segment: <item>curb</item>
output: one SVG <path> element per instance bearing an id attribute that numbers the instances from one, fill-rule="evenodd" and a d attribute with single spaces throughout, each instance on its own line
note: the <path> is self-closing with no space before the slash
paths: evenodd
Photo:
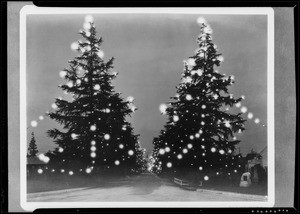
<path id="1" fill-rule="evenodd" d="M 83 190 L 88 188 L 90 187 L 83 187 L 79 188 L 67 189 L 62 190 L 48 191 L 44 192 L 28 193 L 27 192 L 27 197 L 28 199 L 33 198 L 39 197 L 47 195 L 56 194 L 65 193 L 78 191 Z"/>
<path id="2" fill-rule="evenodd" d="M 218 194 L 228 195 L 244 198 L 256 200 L 262 201 L 266 201 L 267 200 L 267 196 L 258 195 L 246 194 L 230 192 L 221 191 L 213 190 L 201 189 L 199 188 L 195 191 L 200 192 L 204 192 Z"/>

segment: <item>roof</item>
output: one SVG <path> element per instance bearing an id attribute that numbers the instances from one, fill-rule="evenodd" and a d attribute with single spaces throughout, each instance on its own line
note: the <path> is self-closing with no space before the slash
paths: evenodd
<path id="1" fill-rule="evenodd" d="M 28 157 L 27 160 L 27 165 L 45 165 L 46 163 L 42 161 L 37 157 Z"/>

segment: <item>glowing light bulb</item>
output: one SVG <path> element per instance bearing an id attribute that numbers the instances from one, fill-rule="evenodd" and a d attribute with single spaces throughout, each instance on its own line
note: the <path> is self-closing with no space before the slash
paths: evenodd
<path id="1" fill-rule="evenodd" d="M 246 113 L 247 111 L 247 107 L 243 106 L 242 108 L 241 106 L 241 111 L 242 113 Z"/>
<path id="2" fill-rule="evenodd" d="M 69 171 L 69 175 L 73 175 L 74 174 L 73 171 Z"/>
<path id="3" fill-rule="evenodd" d="M 124 145 L 123 144 L 119 144 L 119 148 L 122 149 L 124 148 Z"/>
<path id="4" fill-rule="evenodd" d="M 114 163 L 116 164 L 114 165 L 119 165 L 120 163 L 119 159 L 118 161 L 117 159 Z"/>
<path id="5" fill-rule="evenodd" d="M 105 134 L 104 137 L 105 140 L 109 140 L 110 139 L 110 135 L 109 134 Z"/>
<path id="6" fill-rule="evenodd" d="M 202 171 L 203 169 L 202 165 L 201 167 L 200 165 L 199 170 Z"/>
<path id="7" fill-rule="evenodd" d="M 209 177 L 208 176 L 204 176 L 204 180 L 207 181 L 209 180 Z"/>
<path id="8" fill-rule="evenodd" d="M 100 85 L 98 84 L 97 83 L 94 87 L 94 90 L 99 90 L 100 89 Z"/>
<path id="9" fill-rule="evenodd" d="M 192 100 L 192 97 L 189 93 L 188 95 L 187 93 L 186 98 L 188 101 Z"/>
<path id="10" fill-rule="evenodd" d="M 182 151 L 185 155 L 188 151 L 187 149 L 183 149 Z"/>
<path id="11" fill-rule="evenodd" d="M 199 132 L 198 134 L 197 132 L 195 135 L 196 138 L 199 138 L 200 136 Z"/>
<path id="12" fill-rule="evenodd" d="M 202 109 L 206 109 L 206 105 L 202 105 L 201 107 Z"/>
<path id="13" fill-rule="evenodd" d="M 160 150 L 159 148 L 159 154 L 163 155 L 164 153 L 165 155 L 165 150 L 161 148 Z"/>
<path id="14" fill-rule="evenodd" d="M 194 139 L 194 136 L 192 135 L 191 134 L 189 138 L 192 140 Z"/>
<path id="15" fill-rule="evenodd" d="M 50 106 L 54 109 L 57 109 L 59 107 L 54 103 Z"/>
<path id="16" fill-rule="evenodd" d="M 168 162 L 167 165 L 168 168 L 171 168 L 172 167 L 172 163 L 170 162 Z"/>
<path id="17" fill-rule="evenodd" d="M 31 121 L 31 126 L 33 127 L 37 127 L 38 124 L 37 121 L 33 120 L 35 121 Z"/>
<path id="18" fill-rule="evenodd" d="M 188 144 L 187 146 L 190 150 L 193 146 L 192 144 Z"/>
<path id="19" fill-rule="evenodd" d="M 225 152 L 222 148 L 219 152 L 219 153 L 223 155 Z"/>
<path id="20" fill-rule="evenodd" d="M 91 152 L 90 156 L 93 158 L 97 157 L 96 156 L 96 153 L 95 152 Z"/>
<path id="21" fill-rule="evenodd" d="M 200 25 L 207 23 L 206 22 L 206 20 L 202 17 L 198 17 L 197 19 L 197 23 Z"/>
<path id="22" fill-rule="evenodd" d="M 253 121 L 257 124 L 260 123 L 260 119 L 258 118 L 257 118 Z"/>
<path id="23" fill-rule="evenodd" d="M 251 119 L 254 117 L 253 113 L 249 112 L 248 114 L 248 118 Z"/>
<path id="24" fill-rule="evenodd" d="M 96 147 L 95 146 L 91 146 L 90 150 L 93 152 L 97 151 L 96 150 Z"/>
<path id="25" fill-rule="evenodd" d="M 87 174 L 91 173 L 91 168 L 87 168 L 86 171 L 86 173 L 89 173 Z"/>
<path id="26" fill-rule="evenodd" d="M 159 107 L 159 109 L 162 114 L 166 114 L 167 106 L 166 104 L 161 104 Z"/>
<path id="27" fill-rule="evenodd" d="M 182 159 L 183 156 L 180 154 L 178 154 L 177 157 L 178 159 Z"/>
<path id="28" fill-rule="evenodd" d="M 60 70 L 59 75 L 61 78 L 65 78 L 65 77 L 67 74 L 67 72 L 65 71 L 61 71 Z"/>
<path id="29" fill-rule="evenodd" d="M 211 152 L 214 152 L 212 153 L 216 152 L 216 148 L 214 147 L 212 147 L 211 150 Z"/>
<path id="30" fill-rule="evenodd" d="M 239 102 L 234 105 L 238 108 L 242 107 L 241 106 L 241 103 Z"/>
<path id="31" fill-rule="evenodd" d="M 176 122 L 179 120 L 179 117 L 176 115 L 173 116 L 173 121 Z"/>
<path id="32" fill-rule="evenodd" d="M 129 150 L 128 153 L 131 157 L 134 153 L 133 150 Z"/>
<path id="33" fill-rule="evenodd" d="M 89 22 L 87 23 L 92 22 L 90 23 L 94 22 L 94 18 L 90 15 L 86 15 L 88 16 L 85 16 L 85 22 Z"/>
<path id="34" fill-rule="evenodd" d="M 93 146 L 97 143 L 93 140 L 91 142 L 92 147 Z"/>
<path id="35" fill-rule="evenodd" d="M 168 147 L 166 147 L 165 150 L 165 152 L 170 152 L 170 148 Z"/>
<path id="36" fill-rule="evenodd" d="M 38 169 L 37 171 L 40 175 L 41 173 L 42 175 L 43 171 L 42 169 Z"/>
<path id="37" fill-rule="evenodd" d="M 64 149 L 60 147 L 58 150 L 61 154 L 64 150 Z"/>

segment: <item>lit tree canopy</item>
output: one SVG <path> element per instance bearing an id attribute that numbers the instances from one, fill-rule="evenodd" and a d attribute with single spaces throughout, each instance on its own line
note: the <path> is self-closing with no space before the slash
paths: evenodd
<path id="1" fill-rule="evenodd" d="M 52 129 L 48 131 L 49 137 L 53 138 L 58 146 L 50 155 L 50 164 L 54 167 L 62 169 L 63 171 L 68 170 L 74 173 L 84 171 L 90 173 L 97 168 L 104 168 L 108 169 L 119 167 L 133 171 L 137 161 L 136 154 L 137 143 L 138 136 L 133 134 L 133 129 L 130 123 L 126 121 L 126 117 L 136 110 L 136 107 L 132 104 L 133 98 L 129 97 L 126 101 L 121 98 L 120 93 L 115 92 L 111 82 L 116 77 L 118 73 L 112 70 L 114 57 L 104 62 L 104 52 L 101 50 L 102 38 L 98 38 L 95 26 L 92 18 L 88 16 L 84 25 L 85 30 L 79 32 L 84 40 L 72 43 L 71 48 L 80 54 L 74 59 L 69 61 L 69 68 L 65 68 L 60 72 L 60 76 L 67 81 L 65 84 L 59 86 L 65 93 L 72 94 L 73 100 L 69 101 L 57 98 L 52 106 L 56 112 L 49 113 L 49 117 L 58 122 L 64 130 Z"/>
<path id="2" fill-rule="evenodd" d="M 206 173 L 211 172 L 219 174 L 235 170 L 235 165 L 226 166 L 231 156 L 239 142 L 234 135 L 234 133 L 244 131 L 244 120 L 240 113 L 236 114 L 228 112 L 228 108 L 240 102 L 243 98 L 234 98 L 232 94 L 229 94 L 228 87 L 234 83 L 234 76 L 227 77 L 223 74 L 221 74 L 215 69 L 223 60 L 222 55 L 217 52 L 217 47 L 212 42 L 212 31 L 209 25 L 199 19 L 200 30 L 200 34 L 197 39 L 198 48 L 193 56 L 189 57 L 184 64 L 184 70 L 182 74 L 181 82 L 177 87 L 177 93 L 167 105 L 160 105 L 160 111 L 168 116 L 168 120 L 166 124 L 158 137 L 154 138 L 154 142 L 153 158 L 155 159 L 154 168 L 160 172 L 171 170 L 195 169 Z"/>

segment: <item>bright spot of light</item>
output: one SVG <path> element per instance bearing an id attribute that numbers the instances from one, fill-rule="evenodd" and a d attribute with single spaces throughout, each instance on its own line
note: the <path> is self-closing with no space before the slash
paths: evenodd
<path id="1" fill-rule="evenodd" d="M 161 104 L 159 107 L 159 109 L 162 114 L 166 114 L 167 105 L 165 104 Z"/>
<path id="2" fill-rule="evenodd" d="M 37 127 L 38 124 L 37 121 L 33 120 L 32 122 L 31 120 L 31 126 L 33 127 Z"/>
<path id="3" fill-rule="evenodd" d="M 260 119 L 258 118 L 257 118 L 253 121 L 257 124 L 260 123 Z"/>
<path id="4" fill-rule="evenodd" d="M 242 108 L 241 106 L 241 111 L 242 113 L 246 113 L 248 109 L 246 108 L 248 107 L 243 106 Z"/>

